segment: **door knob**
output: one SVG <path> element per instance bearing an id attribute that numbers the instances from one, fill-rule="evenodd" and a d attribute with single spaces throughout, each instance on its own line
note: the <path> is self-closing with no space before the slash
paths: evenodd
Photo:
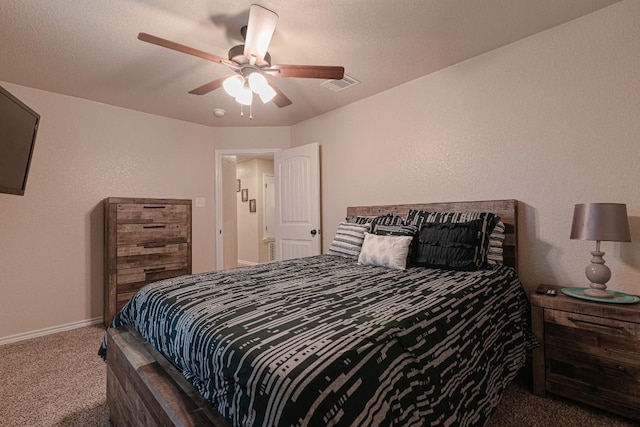
<path id="1" fill-rule="evenodd" d="M 317 230 L 314 229 L 310 231 L 310 233 L 313 237 L 314 236 L 317 234 Z"/>

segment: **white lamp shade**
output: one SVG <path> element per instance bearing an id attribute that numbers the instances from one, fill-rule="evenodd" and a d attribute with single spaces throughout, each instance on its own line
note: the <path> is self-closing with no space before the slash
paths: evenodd
<path id="1" fill-rule="evenodd" d="M 268 86 L 268 82 L 264 76 L 258 72 L 254 72 L 249 75 L 248 80 L 250 88 L 256 93 L 260 93 L 261 90 L 266 86 Z"/>
<path id="2" fill-rule="evenodd" d="M 250 105 L 252 104 L 253 94 L 251 90 L 247 87 L 242 87 L 244 88 L 241 88 L 239 93 L 235 98 L 235 100 L 239 103 L 243 105 Z"/>
<path id="3" fill-rule="evenodd" d="M 265 77 L 261 73 L 255 72 L 250 74 L 248 80 L 251 88 L 253 92 L 257 93 L 260 97 L 263 103 L 266 103 L 272 100 L 275 96 L 276 92 L 268 83 Z"/>
<path id="4" fill-rule="evenodd" d="M 258 94 L 263 103 L 266 103 L 270 101 L 275 97 L 276 93 L 276 91 L 270 86 L 268 85 L 262 89 Z"/>
<path id="5" fill-rule="evenodd" d="M 224 90 L 231 96 L 238 97 L 243 89 L 244 83 L 242 77 L 238 75 L 234 75 L 224 80 L 223 85 Z"/>

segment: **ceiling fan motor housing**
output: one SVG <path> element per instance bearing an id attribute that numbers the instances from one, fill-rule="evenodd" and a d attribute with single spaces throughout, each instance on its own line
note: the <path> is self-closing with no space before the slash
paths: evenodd
<path id="1" fill-rule="evenodd" d="M 237 45 L 228 50 L 228 59 L 240 65 L 248 64 L 250 61 L 244 54 L 245 45 Z M 267 67 L 271 65 L 271 55 L 267 52 L 263 61 L 257 61 L 256 64 L 260 67 Z"/>

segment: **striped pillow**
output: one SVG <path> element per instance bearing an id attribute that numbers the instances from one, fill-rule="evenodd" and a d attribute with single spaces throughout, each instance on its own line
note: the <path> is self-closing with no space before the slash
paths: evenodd
<path id="1" fill-rule="evenodd" d="M 357 259 L 359 255 L 363 242 L 365 232 L 368 232 L 370 228 L 370 224 L 361 224 L 342 222 L 338 225 L 338 229 L 329 249 L 328 254 L 348 258 Z"/>
<path id="2" fill-rule="evenodd" d="M 496 267 L 501 265 L 504 263 L 503 252 L 503 246 L 505 238 L 505 227 L 504 223 L 500 220 L 496 225 L 490 235 L 489 240 L 489 246 L 487 254 L 487 265 L 491 267 Z"/>

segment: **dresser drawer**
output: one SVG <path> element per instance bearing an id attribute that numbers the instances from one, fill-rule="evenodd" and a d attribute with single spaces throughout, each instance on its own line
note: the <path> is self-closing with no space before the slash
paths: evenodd
<path id="1" fill-rule="evenodd" d="M 187 248 L 186 244 L 172 244 L 157 248 L 155 247 L 150 248 L 126 246 L 132 250 L 137 249 L 142 253 L 125 256 L 119 256 L 116 260 L 116 264 L 119 274 L 134 269 L 156 267 L 160 268 L 169 265 L 187 262 Z"/>
<path id="2" fill-rule="evenodd" d="M 190 233 L 190 229 L 189 225 L 172 223 L 164 224 L 152 224 L 117 224 L 117 246 L 144 243 L 178 243 L 187 242 Z"/>
<path id="3" fill-rule="evenodd" d="M 121 245 L 117 246 L 117 264 L 120 264 L 120 259 L 123 257 L 142 256 L 146 256 L 166 254 L 179 254 L 183 256 L 187 256 L 188 243 L 175 243 L 153 242 L 143 243 L 127 245 Z"/>
<path id="4" fill-rule="evenodd" d="M 144 263 L 138 263 L 127 268 L 119 268 L 116 277 L 118 288 L 118 292 L 124 289 L 121 285 L 139 282 L 148 282 L 153 280 L 157 280 L 158 274 L 162 273 L 167 275 L 164 277 L 171 277 L 179 275 L 179 271 L 187 270 L 187 257 L 182 257 L 184 258 L 159 261 L 154 263 L 149 263 L 146 265 L 136 265 Z"/>
<path id="5" fill-rule="evenodd" d="M 544 312 L 545 341 L 547 346 L 565 348 L 573 351 L 591 354 L 596 357 L 611 359 L 632 364 L 637 364 L 640 351 L 640 324 L 599 317 L 549 309 Z"/>
<path id="6" fill-rule="evenodd" d="M 188 223 L 189 206 L 182 204 L 156 204 L 151 203 L 147 204 L 117 204 L 117 220 L 118 224 L 131 223 L 180 223 L 184 224 Z"/>

